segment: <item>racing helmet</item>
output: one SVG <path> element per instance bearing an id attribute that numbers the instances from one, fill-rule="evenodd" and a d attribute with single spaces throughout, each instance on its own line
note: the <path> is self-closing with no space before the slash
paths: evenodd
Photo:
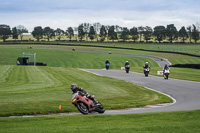
<path id="1" fill-rule="evenodd" d="M 144 63 L 147 64 L 148 64 L 148 62 Z"/>
<path id="2" fill-rule="evenodd" d="M 71 86 L 71 90 L 74 91 L 76 88 L 77 87 L 76 84 L 72 84 Z"/>

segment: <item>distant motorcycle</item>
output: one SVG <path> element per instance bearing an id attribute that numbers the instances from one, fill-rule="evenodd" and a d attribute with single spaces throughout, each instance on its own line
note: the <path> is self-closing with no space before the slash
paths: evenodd
<path id="1" fill-rule="evenodd" d="M 149 74 L 150 69 L 149 71 L 149 68 L 144 68 L 144 74 L 147 78 Z"/>
<path id="2" fill-rule="evenodd" d="M 130 65 L 126 65 L 125 68 L 126 73 L 129 73 L 130 67 Z"/>
<path id="3" fill-rule="evenodd" d="M 103 105 L 99 102 L 94 102 L 90 99 L 85 96 L 87 95 L 83 95 L 79 90 L 78 92 L 73 94 L 72 97 L 72 104 L 76 105 L 75 106 L 79 111 L 80 112 L 83 114 L 87 114 L 93 112 L 104 113 L 105 111 Z"/>
<path id="4" fill-rule="evenodd" d="M 109 68 L 109 63 L 107 63 L 106 66 L 106 70 L 110 69 Z"/>
<path id="5" fill-rule="evenodd" d="M 165 69 L 163 72 L 164 79 L 168 79 L 170 71 L 169 69 Z"/>

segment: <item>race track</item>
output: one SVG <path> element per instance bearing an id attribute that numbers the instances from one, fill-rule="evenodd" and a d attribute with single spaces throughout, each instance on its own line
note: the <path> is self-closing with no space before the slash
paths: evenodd
<path id="1" fill-rule="evenodd" d="M 149 75 L 149 77 L 145 77 L 142 73 L 131 72 L 127 74 L 125 71 L 120 70 L 90 69 L 80 69 L 84 71 L 85 71 L 101 76 L 111 77 L 129 82 L 146 87 L 147 88 L 164 94 L 170 97 L 173 101 L 173 103 L 162 104 L 150 105 L 144 107 L 136 108 L 132 108 L 113 110 L 105 110 L 104 115 L 125 114 L 141 113 L 162 112 L 183 111 L 199 110 L 200 108 L 200 82 L 189 81 L 183 80 L 173 79 L 169 78 L 168 80 L 164 80 L 164 78 L 155 76 Z M 9 116 L 12 117 L 28 117 L 49 116 L 55 116 L 76 115 L 81 115 L 81 113 L 73 112 L 69 113 L 62 113 L 43 115 L 35 115 L 13 116 Z M 97 114 L 99 113 L 95 113 L 93 114 Z"/>
<path id="2" fill-rule="evenodd" d="M 172 79 L 164 80 L 164 78 L 162 77 L 158 77 L 149 75 L 149 77 L 145 77 L 144 74 L 132 72 L 128 73 L 128 74 L 121 70 L 109 70 L 89 69 L 84 69 L 84 71 L 90 72 L 98 75 L 110 77 L 122 80 L 129 82 L 146 87 L 165 94 L 169 96 L 173 99 L 173 103 L 169 104 L 161 104 L 143 107 L 141 108 L 135 108 L 116 110 L 108 110 L 103 114 L 119 114 L 138 113 L 159 112 L 183 111 L 196 110 L 200 109 L 200 82 L 188 81 L 184 80 Z"/>

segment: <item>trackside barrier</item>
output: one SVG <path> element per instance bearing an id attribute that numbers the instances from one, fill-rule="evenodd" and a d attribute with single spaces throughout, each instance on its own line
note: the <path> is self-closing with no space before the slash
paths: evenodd
<path id="1" fill-rule="evenodd" d="M 121 70 L 125 70 L 125 67 L 121 67 Z"/>
<path id="2" fill-rule="evenodd" d="M 157 75 L 163 75 L 163 71 L 157 71 Z"/>

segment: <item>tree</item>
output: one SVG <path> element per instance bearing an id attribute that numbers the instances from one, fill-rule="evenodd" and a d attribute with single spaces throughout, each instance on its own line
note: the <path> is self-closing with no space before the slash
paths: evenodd
<path id="1" fill-rule="evenodd" d="M 43 30 L 41 26 L 36 26 L 38 27 L 34 27 L 34 29 L 32 33 L 33 37 L 37 39 L 37 41 L 38 41 L 43 38 Z"/>
<path id="2" fill-rule="evenodd" d="M 130 34 L 132 37 L 132 41 L 133 39 L 135 43 L 138 38 L 139 38 L 138 34 L 138 30 L 137 27 L 134 27 L 130 29 Z"/>
<path id="3" fill-rule="evenodd" d="M 121 33 L 121 40 L 122 38 L 124 42 L 125 41 L 129 38 L 130 30 L 129 32 L 128 28 L 123 28 L 122 32 Z"/>
<path id="4" fill-rule="evenodd" d="M 68 27 L 68 29 L 66 31 L 68 35 L 68 37 L 70 38 L 70 42 L 71 40 L 74 35 L 74 31 L 72 27 Z"/>
<path id="5" fill-rule="evenodd" d="M 114 26 L 116 32 L 119 33 L 121 33 L 123 30 L 123 28 L 117 25 Z"/>
<path id="6" fill-rule="evenodd" d="M 187 31 L 186 30 L 184 26 L 179 30 L 179 36 L 182 40 L 184 44 L 185 42 L 185 41 L 188 37 Z"/>
<path id="7" fill-rule="evenodd" d="M 49 27 L 45 27 L 43 30 L 44 37 L 45 36 L 48 40 L 48 41 L 53 37 L 55 36 L 54 30 Z"/>
<path id="8" fill-rule="evenodd" d="M 188 26 L 187 29 L 188 34 L 190 43 L 192 43 L 192 26 Z"/>
<path id="9" fill-rule="evenodd" d="M 199 30 L 198 30 L 196 25 L 193 24 L 192 31 L 192 40 L 193 38 L 196 44 L 199 39 Z"/>
<path id="10" fill-rule="evenodd" d="M 10 34 L 11 36 L 11 33 L 10 26 L 6 25 L 0 25 L 0 39 L 1 39 L 5 42 L 7 38 L 8 40 L 9 36 Z"/>
<path id="11" fill-rule="evenodd" d="M 142 40 L 142 36 L 144 31 L 144 27 L 143 26 L 139 26 L 138 29 L 139 36 L 140 40 L 141 43 Z"/>
<path id="12" fill-rule="evenodd" d="M 83 24 L 79 25 L 78 30 L 78 37 L 80 38 L 81 42 L 82 40 L 85 35 L 85 33 L 83 29 L 83 25 L 81 25 Z"/>
<path id="13" fill-rule="evenodd" d="M 96 34 L 97 42 L 98 40 L 98 35 L 100 32 L 100 30 L 102 25 L 98 22 L 97 22 L 93 24 Z"/>
<path id="14" fill-rule="evenodd" d="M 83 24 L 83 30 L 85 33 L 86 39 L 88 42 L 88 35 L 90 28 L 91 24 L 87 23 L 83 23 L 82 26 Z"/>
<path id="15" fill-rule="evenodd" d="M 166 30 L 164 26 L 156 26 L 154 29 L 153 35 L 156 36 L 156 40 L 160 42 L 159 43 L 165 39 L 166 35 L 164 34 L 166 34 Z"/>
<path id="16" fill-rule="evenodd" d="M 23 25 L 19 25 L 15 28 L 17 28 L 17 32 L 20 37 L 21 41 L 22 41 L 24 35 L 22 34 L 24 33 L 28 33 L 28 31 Z"/>
<path id="17" fill-rule="evenodd" d="M 64 35 L 64 31 L 62 29 L 58 28 L 55 30 L 55 35 L 57 36 L 59 41 L 60 41 L 63 35 Z"/>
<path id="18" fill-rule="evenodd" d="M 104 41 L 107 35 L 107 31 L 105 26 L 103 24 L 100 29 L 100 33 L 101 41 Z"/>
<path id="19" fill-rule="evenodd" d="M 116 34 L 114 26 L 111 26 L 108 31 L 108 36 L 110 39 L 111 40 L 114 42 L 115 39 L 117 39 L 117 32 Z"/>
<path id="20" fill-rule="evenodd" d="M 14 40 L 18 39 L 18 35 L 17 28 L 15 27 L 13 28 L 12 29 L 12 35 L 13 39 L 16 39 Z"/>
<path id="21" fill-rule="evenodd" d="M 96 34 L 95 31 L 94 27 L 92 26 L 91 25 L 90 30 L 88 35 L 91 40 L 93 40 L 94 39 Z"/>
<path id="22" fill-rule="evenodd" d="M 167 25 L 166 32 L 166 36 L 167 36 L 169 41 L 170 41 L 171 44 L 172 42 L 172 41 L 178 38 L 178 32 L 175 26 L 173 25 L 175 24 L 169 24 L 171 25 Z"/>
<path id="23" fill-rule="evenodd" d="M 143 30 L 144 38 L 146 41 L 147 44 L 148 40 L 150 40 L 153 32 L 152 28 L 148 26 L 144 27 L 144 32 Z"/>

